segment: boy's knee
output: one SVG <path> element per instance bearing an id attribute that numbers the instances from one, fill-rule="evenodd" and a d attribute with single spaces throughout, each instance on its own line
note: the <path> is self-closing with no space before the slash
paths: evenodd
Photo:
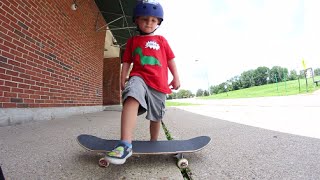
<path id="1" fill-rule="evenodd" d="M 139 103 L 135 98 L 131 97 L 127 97 L 124 103 L 134 103 L 139 104 Z"/>

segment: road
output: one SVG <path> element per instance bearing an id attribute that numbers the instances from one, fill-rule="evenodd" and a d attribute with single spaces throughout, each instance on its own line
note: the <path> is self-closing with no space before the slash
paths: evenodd
<path id="1" fill-rule="evenodd" d="M 202 135 L 211 136 L 212 142 L 198 153 L 186 154 L 193 179 L 295 179 L 300 180 L 319 179 L 320 175 L 320 136 L 316 130 L 320 104 L 319 95 L 312 95 L 247 99 L 202 101 L 194 99 L 185 99 L 180 101 L 199 103 L 205 104 L 200 106 L 178 107 L 195 113 L 175 108 L 168 108 L 165 116 L 164 121 L 171 135 L 176 139 L 185 139 Z M 112 165 L 106 169 L 98 167 L 97 162 L 101 156 L 87 152 L 79 146 L 75 139 L 80 134 L 90 134 L 111 139 L 115 139 L 119 137 L 121 109 L 112 109 L 106 111 L 79 115 L 48 121 L 33 122 L 12 126 L 0 127 L 0 164 L 6 179 L 183 179 L 180 171 L 175 164 L 175 159 L 168 155 L 142 156 L 134 156 L 121 166 Z M 143 115 L 139 117 L 134 139 L 145 140 L 149 138 L 149 122 L 145 120 Z M 162 130 L 159 138 L 163 140 L 167 138 Z M 271 129 L 288 133 L 266 130 Z"/>
<path id="2" fill-rule="evenodd" d="M 173 101 L 202 104 L 198 106 L 178 106 L 178 108 L 199 114 L 229 121 L 262 128 L 287 133 L 316 138 L 320 139 L 320 133 L 319 129 L 320 121 L 320 91 L 317 91 L 312 94 L 295 95 L 289 96 L 254 98 L 234 99 L 214 100 L 204 100 L 192 98 L 190 99 L 178 99 Z"/>

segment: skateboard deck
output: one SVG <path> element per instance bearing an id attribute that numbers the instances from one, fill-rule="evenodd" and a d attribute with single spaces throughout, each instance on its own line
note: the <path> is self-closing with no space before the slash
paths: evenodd
<path id="1" fill-rule="evenodd" d="M 152 141 L 132 141 L 133 149 L 133 154 L 169 154 L 188 153 L 195 152 L 200 150 L 208 144 L 211 140 L 211 138 L 207 136 L 201 136 L 186 140 L 178 140 Z M 80 145 L 87 150 L 90 151 L 102 152 L 103 153 L 112 151 L 116 144 L 120 140 L 109 140 L 97 137 L 92 135 L 82 134 L 77 137 L 77 140 Z"/>
<path id="2" fill-rule="evenodd" d="M 133 149 L 133 154 L 144 154 L 148 155 L 169 154 L 176 154 L 176 158 L 178 159 L 177 164 L 178 168 L 184 168 L 188 167 L 188 160 L 184 158 L 183 153 L 189 153 L 198 151 L 205 147 L 211 140 L 211 138 L 207 136 L 201 136 L 186 140 L 181 140 L 149 141 L 132 141 Z M 100 153 L 106 153 L 112 151 L 116 144 L 120 140 L 109 140 L 97 137 L 92 135 L 82 134 L 77 137 L 77 140 L 80 146 L 89 151 Z M 109 162 L 104 158 L 99 159 L 99 164 L 101 167 L 105 167 L 109 166 Z"/>

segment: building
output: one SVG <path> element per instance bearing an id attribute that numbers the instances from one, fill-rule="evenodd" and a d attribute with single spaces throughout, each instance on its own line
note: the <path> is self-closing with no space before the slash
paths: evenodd
<path id="1" fill-rule="evenodd" d="M 75 114 L 100 111 L 107 105 L 120 104 L 120 73 L 121 61 L 119 56 L 120 52 L 125 46 L 124 42 L 133 32 L 126 27 L 116 27 L 131 18 L 125 14 L 130 13 L 133 6 L 132 2 L 126 2 L 126 0 L 61 0 L 57 1 L 45 0 L 0 0 L 0 116 L 0 126 L 17 124 L 35 120 L 49 120 L 59 117 L 63 117 Z"/>

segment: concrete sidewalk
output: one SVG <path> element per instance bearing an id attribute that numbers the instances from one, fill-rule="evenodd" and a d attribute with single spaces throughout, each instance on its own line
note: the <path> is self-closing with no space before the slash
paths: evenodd
<path id="1" fill-rule="evenodd" d="M 120 111 L 116 110 L 88 114 L 72 116 L 68 118 L 48 121 L 34 122 L 13 126 L 0 127 L 0 165 L 6 178 L 9 179 L 46 179 L 109 179 L 183 179 L 180 171 L 175 164 L 175 159 L 170 155 L 141 156 L 139 157 L 135 156 L 128 159 L 126 164 L 119 166 L 111 165 L 107 168 L 102 168 L 98 166 L 98 161 L 101 156 L 86 151 L 77 144 L 76 137 L 80 134 L 86 133 L 110 139 L 118 139 L 120 135 Z M 141 140 L 149 140 L 149 122 L 141 116 L 138 121 L 135 138 Z M 160 140 L 166 140 L 165 134 L 161 130 Z"/>
<path id="2" fill-rule="evenodd" d="M 0 164 L 6 179 L 183 179 L 174 159 L 171 155 L 137 156 L 129 158 L 126 164 L 120 166 L 112 165 L 107 168 L 101 168 L 96 164 L 100 156 L 83 150 L 75 140 L 78 134 L 86 133 L 108 138 L 117 139 L 119 135 L 120 123 L 120 112 L 117 108 L 112 110 L 96 113 L 73 116 L 69 118 L 23 124 L 14 126 L 0 127 Z M 175 108 L 168 108 L 164 121 L 172 136 L 178 139 L 185 139 L 202 135 L 210 136 L 213 140 L 206 148 L 198 152 L 185 155 L 188 159 L 193 179 L 298 179 L 318 179 L 320 175 L 320 140 L 316 139 L 292 135 L 239 124 L 196 114 Z M 139 119 L 135 135 L 135 139 L 149 140 L 148 122 L 142 115 Z M 161 131 L 161 139 L 166 140 L 165 135 Z"/>
<path id="3" fill-rule="evenodd" d="M 176 139 L 184 139 L 201 135 L 207 135 L 211 137 L 213 141 L 204 149 L 198 153 L 187 155 L 190 164 L 189 166 L 193 175 L 193 179 L 265 179 L 272 179 L 276 180 L 283 179 L 300 180 L 319 179 L 320 175 L 320 140 L 315 138 L 311 138 L 289 134 L 258 128 L 200 115 L 186 111 L 172 108 L 168 110 L 166 123 L 170 130 Z"/>
<path id="4" fill-rule="evenodd" d="M 247 125 L 288 133 L 316 138 L 320 139 L 320 133 L 319 129 L 320 123 L 320 91 L 316 91 L 315 93 L 311 94 L 287 96 L 275 97 L 252 98 L 232 99 L 211 100 L 191 99 L 178 99 L 173 101 L 186 102 L 202 105 L 196 106 L 179 106 L 178 108 L 191 112 L 216 118 Z"/>

